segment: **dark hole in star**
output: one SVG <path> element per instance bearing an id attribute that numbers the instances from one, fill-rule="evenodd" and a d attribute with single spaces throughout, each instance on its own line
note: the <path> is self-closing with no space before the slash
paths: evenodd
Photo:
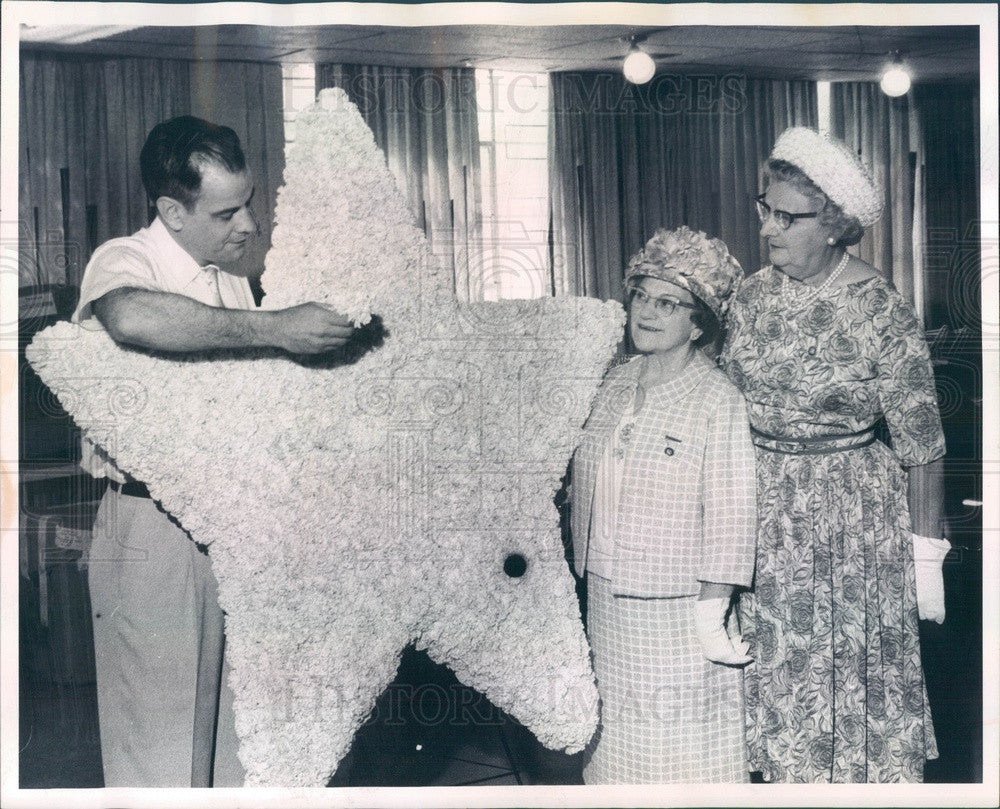
<path id="1" fill-rule="evenodd" d="M 518 553 L 514 553 L 507 556 L 504 562 L 503 568 L 506 575 L 512 578 L 519 578 L 523 576 L 527 569 L 528 563 L 525 557 Z"/>

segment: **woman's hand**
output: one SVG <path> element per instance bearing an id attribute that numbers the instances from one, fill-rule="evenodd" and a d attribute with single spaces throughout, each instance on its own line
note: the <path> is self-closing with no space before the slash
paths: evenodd
<path id="1" fill-rule="evenodd" d="M 944 586 L 942 564 L 951 547 L 947 540 L 931 538 L 914 533 L 912 537 L 913 545 L 918 613 L 920 619 L 933 621 L 939 624 L 943 623 L 945 615 Z"/>
<path id="2" fill-rule="evenodd" d="M 705 656 L 709 661 L 736 666 L 741 666 L 752 662 L 752 658 L 748 656 L 749 646 L 738 633 L 732 638 L 727 632 L 725 619 L 731 600 L 732 586 L 707 583 L 703 583 L 701 594 L 695 604 L 695 628 Z M 721 596 L 717 594 L 728 589 L 728 595 Z"/>

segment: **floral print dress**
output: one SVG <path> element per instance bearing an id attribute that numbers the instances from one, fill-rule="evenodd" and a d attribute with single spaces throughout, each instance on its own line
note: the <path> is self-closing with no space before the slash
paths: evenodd
<path id="1" fill-rule="evenodd" d="M 928 351 L 912 307 L 883 278 L 873 278 L 799 299 L 784 291 L 780 272 L 767 268 L 744 280 L 732 306 L 721 364 L 746 398 L 757 451 L 759 529 L 755 585 L 750 599 L 744 599 L 744 628 L 755 662 L 746 668 L 748 745 L 752 770 L 761 770 L 768 781 L 819 782 L 905 782 L 922 780 L 924 761 L 937 755 L 921 664 L 905 467 L 928 463 L 944 455 L 944 445 Z M 890 430 L 892 449 L 872 438 L 870 429 L 883 415 Z"/>

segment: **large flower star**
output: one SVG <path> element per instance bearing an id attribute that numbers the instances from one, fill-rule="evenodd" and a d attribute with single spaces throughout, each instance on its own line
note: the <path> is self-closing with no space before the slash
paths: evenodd
<path id="1" fill-rule="evenodd" d="M 563 556 L 553 499 L 604 369 L 621 334 L 623 313 L 617 304 L 579 298 L 462 305 L 448 291 L 426 245 L 358 112 L 339 91 L 324 91 L 321 102 L 300 116 L 277 209 L 277 224 L 264 278 L 268 307 L 320 299 L 363 322 L 372 311 L 381 315 L 389 332 L 384 344 L 351 364 L 323 367 L 269 354 L 182 358 L 121 349 L 96 325 L 59 324 L 40 334 L 29 348 L 30 361 L 84 431 L 141 481 L 196 540 L 209 546 L 224 609 L 238 729 L 248 785 L 323 786 L 378 697 L 395 675 L 402 649 L 412 642 L 533 730 L 546 746 L 582 750 L 596 727 L 596 691 L 572 581 Z"/>

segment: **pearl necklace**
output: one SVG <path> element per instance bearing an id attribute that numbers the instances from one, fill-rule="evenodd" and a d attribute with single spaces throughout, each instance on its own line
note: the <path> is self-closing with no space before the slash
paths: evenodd
<path id="1" fill-rule="evenodd" d="M 830 286 L 842 273 L 850 259 L 850 254 L 846 250 L 835 268 L 825 280 L 817 286 L 809 288 L 804 296 L 798 293 L 793 293 L 790 281 L 787 275 L 783 277 L 780 294 L 784 301 L 787 310 L 796 311 L 803 308 Z M 802 287 L 809 287 L 805 283 Z"/>

